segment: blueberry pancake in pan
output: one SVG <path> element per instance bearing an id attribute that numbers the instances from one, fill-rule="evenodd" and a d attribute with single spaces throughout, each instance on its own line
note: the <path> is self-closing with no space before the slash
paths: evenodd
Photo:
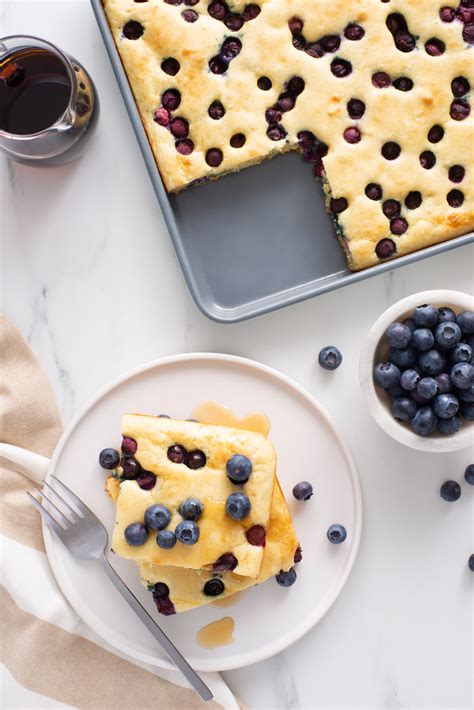
<path id="1" fill-rule="evenodd" d="M 197 0 L 103 0 L 105 12 L 166 188 L 172 193 L 291 150 L 298 150 L 323 185 L 339 239 L 351 269 L 358 270 L 467 233 L 474 227 L 474 189 L 472 154 L 474 131 L 471 90 L 474 80 L 474 0 L 455 0 L 445 6 L 440 0 L 260 0 L 256 3 Z"/>

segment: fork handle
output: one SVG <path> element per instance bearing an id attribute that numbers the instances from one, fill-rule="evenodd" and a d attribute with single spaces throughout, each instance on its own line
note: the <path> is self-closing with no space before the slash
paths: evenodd
<path id="1" fill-rule="evenodd" d="M 207 702 L 213 698 L 211 691 L 178 650 L 126 585 L 104 556 L 99 560 L 109 578 L 120 593 L 167 654 L 171 660 L 184 675 L 189 682 L 202 699 Z"/>

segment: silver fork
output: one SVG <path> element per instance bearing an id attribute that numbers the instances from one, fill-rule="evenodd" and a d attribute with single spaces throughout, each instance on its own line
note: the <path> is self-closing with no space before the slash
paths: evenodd
<path id="1" fill-rule="evenodd" d="M 38 510 L 47 524 L 54 532 L 72 555 L 79 559 L 96 561 L 102 566 L 110 580 L 177 667 L 204 701 L 210 701 L 213 697 L 211 691 L 129 589 L 115 571 L 106 558 L 105 551 L 108 545 L 108 537 L 106 529 L 95 515 L 69 488 L 53 475 L 49 475 L 63 495 L 44 480 L 43 484 L 57 499 L 55 503 L 43 490 L 35 487 L 34 491 L 48 502 L 49 511 L 31 493 L 26 492 L 32 503 Z M 70 500 L 65 500 L 64 495 Z"/>

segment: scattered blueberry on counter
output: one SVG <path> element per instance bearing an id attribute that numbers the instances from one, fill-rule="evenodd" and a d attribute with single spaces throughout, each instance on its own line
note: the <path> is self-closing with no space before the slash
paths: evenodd
<path id="1" fill-rule="evenodd" d="M 323 369 L 330 370 L 334 370 L 338 368 L 341 364 L 343 358 L 341 353 L 337 347 L 333 346 L 326 346 L 319 351 L 318 360 L 319 364 Z"/>
<path id="2" fill-rule="evenodd" d="M 474 421 L 474 365 L 473 361 L 474 329 L 474 312 L 466 311 L 457 315 L 450 307 L 437 308 L 429 303 L 416 307 L 411 317 L 401 322 L 396 321 L 389 325 L 385 333 L 389 348 L 387 360 L 376 364 L 373 371 L 374 381 L 386 391 L 391 400 L 392 415 L 396 420 L 409 424 L 415 433 L 421 436 L 428 436 L 436 431 L 445 435 L 454 435 L 461 427 L 464 420 Z"/>
<path id="3" fill-rule="evenodd" d="M 112 448 L 105 448 L 100 452 L 99 457 L 99 463 L 102 468 L 109 470 L 115 469 L 120 463 L 120 454 L 116 449 Z"/>
<path id="4" fill-rule="evenodd" d="M 340 524 L 332 524 L 328 529 L 327 533 L 327 537 L 330 542 L 334 544 L 339 544 L 345 541 L 347 536 L 347 532 L 344 526 Z"/>
<path id="5" fill-rule="evenodd" d="M 440 495 L 442 499 L 448 502 L 455 502 L 460 498 L 461 494 L 461 490 L 460 486 L 457 482 L 452 480 L 448 480 L 443 483 L 440 488 Z"/>
<path id="6" fill-rule="evenodd" d="M 132 523 L 125 528 L 124 535 L 126 541 L 129 545 L 134 546 L 141 546 L 146 542 L 148 537 L 148 533 L 147 529 L 144 524 L 138 523 Z"/>
<path id="7" fill-rule="evenodd" d="M 464 473 L 464 477 L 467 483 L 471 485 L 474 485 L 474 464 L 469 464 L 466 468 Z"/>
<path id="8" fill-rule="evenodd" d="M 293 567 L 289 569 L 291 570 L 285 571 L 281 570 L 275 577 L 276 580 L 279 585 L 284 587 L 288 587 L 292 586 L 295 582 L 297 578 L 296 572 Z"/>
<path id="9" fill-rule="evenodd" d="M 307 481 L 301 481 L 294 486 L 292 491 L 294 496 L 297 500 L 304 501 L 309 500 L 313 494 L 313 488 L 312 484 Z"/>
<path id="10" fill-rule="evenodd" d="M 468 566 L 470 570 L 474 572 L 474 554 L 471 554 L 468 561 Z"/>

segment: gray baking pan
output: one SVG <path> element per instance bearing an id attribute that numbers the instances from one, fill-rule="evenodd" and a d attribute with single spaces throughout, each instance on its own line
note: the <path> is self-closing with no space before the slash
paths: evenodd
<path id="1" fill-rule="evenodd" d="M 312 178 L 311 169 L 297 154 L 286 154 L 210 183 L 190 189 L 177 195 L 168 195 L 164 187 L 100 1 L 90 0 L 124 101 L 190 291 L 198 307 L 209 318 L 222 323 L 237 322 L 350 284 L 466 244 L 474 240 L 472 233 L 400 258 L 355 273 L 348 271 L 342 250 L 336 238 L 331 219 L 325 210 L 322 186 Z"/>

